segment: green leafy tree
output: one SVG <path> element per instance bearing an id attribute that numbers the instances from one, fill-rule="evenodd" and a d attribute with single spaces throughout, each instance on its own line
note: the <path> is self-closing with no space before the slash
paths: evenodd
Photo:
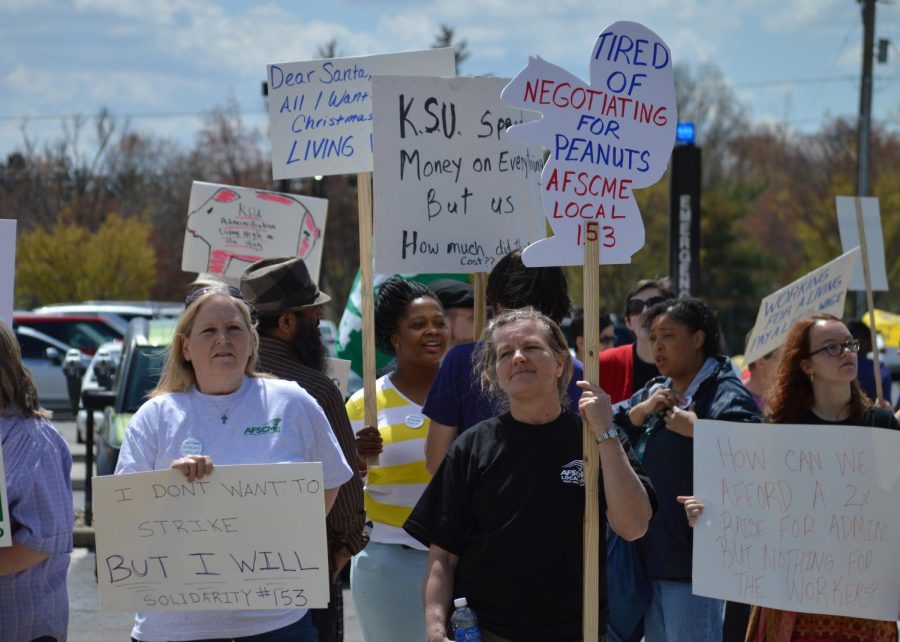
<path id="1" fill-rule="evenodd" d="M 94 234 L 82 226 L 64 221 L 62 217 L 48 230 L 37 228 L 20 236 L 18 240 L 16 274 L 16 304 L 21 307 L 32 307 L 49 303 L 77 301 L 89 299 L 147 299 L 155 277 L 155 254 L 150 244 L 151 226 L 134 217 L 126 219 L 110 213 Z"/>

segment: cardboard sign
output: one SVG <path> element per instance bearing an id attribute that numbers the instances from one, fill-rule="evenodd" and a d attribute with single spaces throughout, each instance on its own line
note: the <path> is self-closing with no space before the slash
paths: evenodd
<path id="1" fill-rule="evenodd" d="M 3 460 L 2 446 L 0 446 L 0 548 L 12 546 L 11 519 L 10 521 L 7 494 L 7 490 L 5 480 L 5 470 Z"/>
<path id="2" fill-rule="evenodd" d="M 169 470 L 122 475 L 93 477 L 98 576 L 102 612 L 245 609 L 325 608 L 329 598 L 322 463 L 286 463 L 276 464 L 217 466 L 211 475 L 189 484 L 181 471 Z"/>
<path id="3" fill-rule="evenodd" d="M 860 197 L 864 231 L 866 241 L 872 291 L 885 291 L 889 289 L 885 264 L 884 245 L 878 197 Z M 837 196 L 836 201 L 837 216 L 842 247 L 845 252 L 861 244 L 857 219 L 855 197 Z M 854 271 L 849 284 L 849 290 L 866 291 L 861 253 L 854 267 Z"/>
<path id="4" fill-rule="evenodd" d="M 373 75 L 455 75 L 454 49 L 449 48 L 360 57 L 271 64 L 267 66 L 268 103 L 273 172 L 274 179 L 366 172 L 373 171 L 371 81 Z"/>
<path id="5" fill-rule="evenodd" d="M 342 396 L 347 397 L 347 393 L 351 363 L 351 360 L 332 358 L 327 359 L 326 373 L 341 393 Z"/>
<path id="6" fill-rule="evenodd" d="M 11 325 L 14 306 L 14 288 L 15 266 L 16 234 L 17 221 L 13 219 L 0 219 L 0 318 Z"/>
<path id="7" fill-rule="evenodd" d="M 780 346 L 796 321 L 819 312 L 829 313 L 842 317 L 847 288 L 859 251 L 857 247 L 766 297 L 762 302 L 744 354 L 744 363 L 752 363 Z"/>
<path id="8" fill-rule="evenodd" d="M 373 80 L 373 102 L 376 167 L 374 178 L 375 269 L 382 273 L 450 272 L 459 273 L 487 272 L 509 251 L 522 248 L 543 236 L 543 216 L 532 207 L 539 192 L 543 157 L 540 147 L 525 147 L 509 140 L 505 131 L 509 125 L 535 119 L 534 115 L 502 105 L 498 96 L 508 81 L 496 78 L 378 77 Z"/>
<path id="9" fill-rule="evenodd" d="M 542 144 L 551 150 L 542 175 L 542 199 L 544 211 L 554 235 L 526 248 L 522 259 L 527 266 L 582 265 L 584 240 L 599 240 L 601 264 L 630 263 L 631 256 L 645 244 L 645 230 L 632 190 L 653 185 L 665 173 L 675 138 L 677 119 L 672 59 L 668 47 L 656 33 L 635 22 L 617 22 L 606 28 L 597 39 L 590 58 L 590 84 L 539 57 L 531 57 L 528 64 L 502 92 L 501 99 L 513 107 L 542 112 L 541 120 L 511 127 L 509 137 L 523 143 Z"/>
<path id="10" fill-rule="evenodd" d="M 695 594 L 793 611 L 894 621 L 900 612 L 900 466 L 900 433 L 886 429 L 844 426 L 747 424 L 700 420 L 694 426 L 694 493 L 703 500 L 704 510 L 694 530 L 693 590 Z"/>
<path id="11" fill-rule="evenodd" d="M 318 282 L 327 213 L 327 200 L 318 198 L 193 181 L 183 250 L 182 269 L 188 272 L 204 272 L 237 280 L 244 270 L 257 260 L 273 257 L 296 256 L 303 258 L 313 280 Z"/>

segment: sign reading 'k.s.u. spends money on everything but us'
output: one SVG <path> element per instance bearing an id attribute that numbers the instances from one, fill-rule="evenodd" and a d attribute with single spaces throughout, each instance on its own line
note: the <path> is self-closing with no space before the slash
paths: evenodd
<path id="1" fill-rule="evenodd" d="M 448 272 L 459 273 L 488 272 L 504 255 L 543 237 L 543 214 L 533 206 L 539 199 L 543 152 L 538 146 L 528 147 L 511 141 L 505 132 L 510 125 L 536 119 L 536 114 L 508 107 L 498 97 L 507 80 L 495 78 L 446 78 L 399 76 L 378 76 L 373 83 L 375 159 L 378 170 L 374 174 L 375 206 L 375 269 L 382 273 Z"/>

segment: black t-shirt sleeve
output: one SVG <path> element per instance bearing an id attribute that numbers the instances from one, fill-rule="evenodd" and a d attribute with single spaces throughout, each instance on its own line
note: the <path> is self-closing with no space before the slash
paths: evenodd
<path id="1" fill-rule="evenodd" d="M 460 555 L 463 551 L 472 513 L 471 502 L 471 490 L 468 486 L 465 473 L 467 458 L 458 439 L 452 446 L 406 521 L 403 527 L 406 532 L 426 546 L 434 544 L 456 555 Z"/>

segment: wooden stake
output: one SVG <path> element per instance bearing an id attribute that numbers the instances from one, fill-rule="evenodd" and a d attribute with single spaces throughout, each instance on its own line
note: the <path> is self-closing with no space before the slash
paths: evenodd
<path id="1" fill-rule="evenodd" d="M 482 272 L 476 272 L 474 276 L 474 340 L 478 341 L 486 325 L 487 314 L 486 303 L 486 273 Z"/>
<path id="2" fill-rule="evenodd" d="M 881 402 L 885 398 L 881 380 L 880 363 L 877 342 L 877 332 L 874 314 L 874 307 L 867 243 L 863 220 L 861 199 L 858 195 L 854 200 L 855 204 L 856 215 L 862 262 L 867 304 L 869 317 L 869 327 L 872 347 L 874 375 L 877 401 Z"/>
<path id="3" fill-rule="evenodd" d="M 585 503 L 583 540 L 583 642 L 595 642 L 599 639 L 598 584 L 600 572 L 600 543 L 604 543 L 602 549 L 605 553 L 605 534 L 600 532 L 599 476 L 600 471 L 599 448 L 586 421 L 583 431 L 583 443 Z M 584 367 L 584 379 L 596 385 L 599 381 L 599 246 L 596 223 L 588 223 L 586 236 L 590 237 L 590 226 L 595 226 L 593 240 L 585 241 L 584 250 L 583 285 L 585 358 Z"/>
<path id="4" fill-rule="evenodd" d="M 372 256 L 373 220 L 372 172 L 362 172 L 357 175 L 359 222 L 360 284 L 361 296 L 364 409 L 364 426 L 377 426 L 377 410 L 375 386 L 376 359 L 375 353 L 374 306 L 374 280 Z M 380 456 L 367 457 L 367 466 L 377 466 L 380 462 Z"/>

